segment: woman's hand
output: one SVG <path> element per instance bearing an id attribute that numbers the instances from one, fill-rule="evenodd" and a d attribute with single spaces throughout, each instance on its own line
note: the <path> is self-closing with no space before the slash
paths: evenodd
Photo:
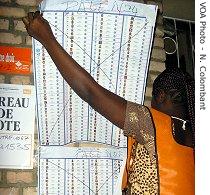
<path id="1" fill-rule="evenodd" d="M 44 45 L 49 41 L 55 38 L 52 31 L 50 26 L 47 20 L 45 20 L 42 16 L 39 11 L 34 12 L 29 12 L 27 17 L 24 17 L 22 20 L 25 25 L 27 31 L 29 35 L 36 39 L 41 43 Z"/>

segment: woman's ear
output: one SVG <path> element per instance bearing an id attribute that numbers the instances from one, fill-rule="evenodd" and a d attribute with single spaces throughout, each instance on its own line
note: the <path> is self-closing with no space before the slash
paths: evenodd
<path id="1" fill-rule="evenodd" d="M 162 90 L 160 90 L 157 95 L 154 96 L 154 93 L 153 95 L 151 103 L 151 107 L 158 110 L 161 110 L 162 107 L 164 102 L 165 102 L 166 98 L 166 95 L 164 91 Z"/>
<path id="2" fill-rule="evenodd" d="M 157 104 L 161 104 L 164 103 L 167 97 L 166 98 L 166 93 L 162 90 L 160 90 L 156 98 L 156 100 Z"/>

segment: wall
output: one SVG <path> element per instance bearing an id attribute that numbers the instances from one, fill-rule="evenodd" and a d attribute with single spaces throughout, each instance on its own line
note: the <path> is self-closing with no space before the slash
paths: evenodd
<path id="1" fill-rule="evenodd" d="M 187 20 L 195 21 L 195 0 L 175 0 L 177 1 L 171 0 L 163 0 L 163 4 L 164 10 L 163 15 L 169 17 L 182 19 Z"/>
<path id="2" fill-rule="evenodd" d="M 149 68 L 149 72 L 148 77 L 146 90 L 145 99 L 144 105 L 149 106 L 152 98 L 152 85 L 154 80 L 165 68 L 165 64 L 166 56 L 164 48 L 164 42 L 163 37 L 164 33 L 163 28 L 163 9 L 162 2 L 161 0 L 157 0 L 155 1 L 147 1 L 147 4 L 157 4 L 159 8 L 158 10 L 158 14 L 156 22 L 156 26 L 154 40 L 153 45 L 150 62 Z"/>
<path id="3" fill-rule="evenodd" d="M 36 0 L 0 0 L 0 43 L 1 45 L 21 47 L 27 47 L 31 48 L 31 37 L 27 35 L 26 31 L 22 22 L 21 23 L 21 18 L 25 16 L 28 11 L 34 11 L 36 8 Z M 0 195 L 33 195 L 37 194 L 37 167 L 35 163 L 35 168 L 32 170 L 14 170 L 0 169 Z M 157 27 L 156 27 L 154 43 L 151 56 L 150 66 L 145 98 L 145 105 L 150 105 L 152 89 L 152 84 L 157 75 L 164 70 L 165 65 L 164 63 L 165 59 L 165 55 L 163 39 L 162 9 L 162 5 L 161 1 L 147 1 L 148 4 L 159 4 L 159 12 L 157 20 Z M 0 74 L 0 83 L 17 84 L 33 84 L 33 71 L 29 76 L 17 75 Z M 35 129 L 35 139 L 37 137 L 37 133 Z M 37 144 L 37 138 L 34 143 Z"/>
<path id="4" fill-rule="evenodd" d="M 31 48 L 32 43 L 31 42 L 31 37 L 27 35 L 25 28 L 21 20 L 22 17 L 26 16 L 26 12 L 35 10 L 36 6 L 36 0 L 0 0 L 0 44 L 6 46 L 27 47 Z M 0 195 L 36 195 L 37 193 L 36 189 L 37 185 L 37 167 L 32 170 L 17 170 L 9 169 L 11 170 L 4 169 L 0 169 Z M 31 74 L 27 76 L 21 75 L 16 75 L 0 74 L 0 83 L 17 84 L 24 84 L 26 85 L 33 84 L 33 74 L 31 71 Z M 37 132 L 35 136 L 37 139 Z"/>

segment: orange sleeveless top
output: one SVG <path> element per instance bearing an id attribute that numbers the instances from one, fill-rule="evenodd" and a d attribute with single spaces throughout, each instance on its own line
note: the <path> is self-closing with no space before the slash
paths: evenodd
<path id="1" fill-rule="evenodd" d="M 159 184 L 160 188 L 160 195 L 195 195 L 195 169 L 193 149 L 189 147 L 178 144 L 174 139 L 172 133 L 172 127 L 171 118 L 164 114 L 153 109 L 150 109 L 152 115 L 156 130 L 156 141 L 158 157 Z"/>
<path id="2" fill-rule="evenodd" d="M 169 116 L 158 111 L 150 108 L 152 119 L 155 125 L 155 137 L 157 156 L 157 167 L 159 182 L 159 187 L 158 191 L 160 195 L 195 195 L 194 178 L 195 171 L 194 168 L 194 156 L 193 149 L 189 147 L 178 144 L 174 139 L 172 133 L 172 122 Z M 130 137 L 129 136 L 128 143 L 128 156 L 127 161 L 126 168 L 124 172 L 122 184 L 122 189 L 128 188 L 128 184 L 127 177 L 128 175 L 127 170 L 129 170 L 130 160 L 131 158 L 132 146 L 136 140 Z"/>

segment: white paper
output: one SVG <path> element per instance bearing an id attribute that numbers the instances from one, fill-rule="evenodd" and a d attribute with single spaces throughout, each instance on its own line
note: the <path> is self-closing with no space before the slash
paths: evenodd
<path id="1" fill-rule="evenodd" d="M 0 84 L 0 157 L 0 168 L 28 169 L 33 169 L 33 151 L 34 135 L 35 113 L 35 105 L 34 90 L 34 86 L 24 85 L 18 85 Z"/>
<path id="2" fill-rule="evenodd" d="M 105 194 L 113 194 L 119 184 L 120 175 L 120 171 L 126 151 L 124 148 L 102 148 L 94 147 L 96 148 L 78 147 L 78 148 L 62 146 L 47 146 L 41 147 L 40 156 L 40 168 L 39 181 L 41 187 L 39 193 L 42 194 Z"/>
<path id="3" fill-rule="evenodd" d="M 76 95 L 73 91 L 63 79 L 46 51 L 40 43 L 34 40 L 33 44 L 37 102 L 38 124 L 40 145 L 39 178 L 39 194 L 64 194 L 68 195 L 73 194 L 77 195 L 98 194 L 118 195 L 121 190 L 121 183 L 123 168 L 125 164 L 127 140 L 122 131 L 96 112 Z M 42 3 L 41 7 L 44 17 L 48 20 L 50 25 L 57 40 L 72 57 L 102 86 L 116 94 L 128 100 L 139 103 L 143 103 L 147 74 L 156 16 L 157 6 L 121 1 L 72 1 L 62 0 L 58 5 L 57 1 L 49 0 Z M 97 145 L 88 148 L 81 146 L 81 143 Z M 108 157 L 105 155 L 110 154 L 114 151 L 118 156 L 111 155 Z M 72 143 L 81 147 L 71 147 Z"/>

